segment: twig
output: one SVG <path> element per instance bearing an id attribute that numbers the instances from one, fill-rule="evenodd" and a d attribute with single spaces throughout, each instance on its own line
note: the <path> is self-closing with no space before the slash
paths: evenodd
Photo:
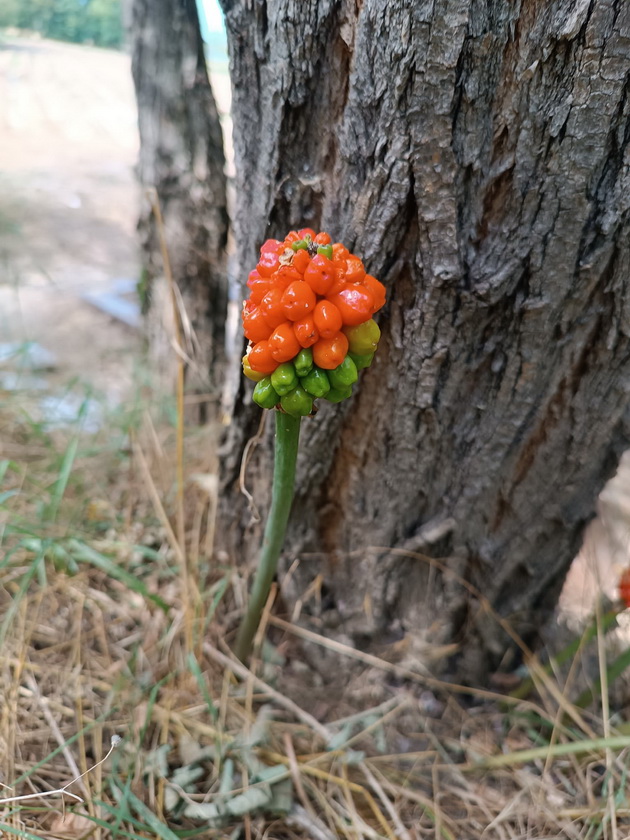
<path id="1" fill-rule="evenodd" d="M 252 674 L 250 670 L 240 662 L 233 660 L 206 642 L 203 647 L 205 653 L 212 659 L 231 671 L 245 681 L 250 679 L 274 700 L 278 705 L 282 706 L 318 734 L 326 744 L 330 741 L 331 734 L 326 727 L 288 698 L 276 691 L 261 679 Z"/>
<path id="2" fill-rule="evenodd" d="M 247 499 L 251 515 L 254 522 L 260 522 L 261 518 L 252 495 L 246 487 L 245 477 L 247 468 L 251 454 L 262 438 L 266 423 L 267 412 L 263 410 L 258 428 L 254 436 L 249 439 L 244 449 L 239 472 L 239 487 L 240 491 Z"/>
<path id="3" fill-rule="evenodd" d="M 359 766 L 374 791 L 389 815 L 396 829 L 396 832 L 402 840 L 411 840 L 411 835 L 403 824 L 391 801 L 376 778 L 369 769 L 365 761 L 362 761 Z"/>
<path id="4" fill-rule="evenodd" d="M 298 763 L 290 733 L 286 730 L 283 735 L 285 750 L 289 763 L 289 768 L 291 773 L 291 777 L 298 796 L 305 810 L 309 817 L 314 817 L 315 815 L 304 790 L 300 774 Z"/>
<path id="5" fill-rule="evenodd" d="M 114 750 L 122 741 L 121 737 L 114 734 L 111 738 L 111 745 L 106 755 L 97 763 L 83 773 L 81 773 L 63 786 L 54 790 L 34 793 L 0 799 L 0 806 L 11 803 L 59 795 L 66 795 L 82 803 L 84 799 L 77 795 L 68 791 L 67 788 L 84 777 L 106 761 Z M 82 782 L 82 786 L 85 791 L 85 787 Z"/>
<path id="6" fill-rule="evenodd" d="M 133 452 L 139 463 L 149 495 L 154 506 L 155 511 L 161 523 L 165 530 L 167 539 L 179 562 L 183 564 L 184 560 L 183 548 L 180 544 L 173 530 L 152 477 L 147 461 L 139 444 L 134 439 L 133 444 Z"/>
<path id="7" fill-rule="evenodd" d="M 182 321 L 176 286 L 171 267 L 166 240 L 164 224 L 157 192 L 154 188 L 149 191 L 155 217 L 162 256 L 164 270 L 171 298 L 174 329 L 174 343 L 177 350 L 177 381 L 176 390 L 177 412 L 176 443 L 176 520 L 177 540 L 181 549 L 181 558 L 180 562 L 187 651 L 193 650 L 192 637 L 192 623 L 189 574 L 185 545 L 184 477 L 184 409 L 185 357 L 182 336 Z"/>
<path id="8" fill-rule="evenodd" d="M 288 826 L 297 828 L 307 832 L 309 836 L 314 840 L 335 840 L 335 836 L 317 816 L 309 813 L 299 806 L 295 806 L 285 819 Z"/>
<path id="9" fill-rule="evenodd" d="M 42 696 L 38 686 L 35 680 L 31 674 L 27 673 L 24 676 L 24 680 L 35 697 L 50 728 L 56 740 L 62 751 L 67 764 L 71 772 L 75 777 L 73 780 L 81 779 L 84 774 L 79 769 L 72 754 L 66 745 L 65 740 L 59 728 L 55 719 Z M 81 782 L 81 787 L 85 796 L 89 798 L 89 792 L 85 784 Z"/>

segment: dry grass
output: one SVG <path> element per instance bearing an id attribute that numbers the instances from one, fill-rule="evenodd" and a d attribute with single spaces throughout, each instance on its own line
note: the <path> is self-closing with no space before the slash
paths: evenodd
<path id="1" fill-rule="evenodd" d="M 581 650 L 567 676 L 555 675 L 530 658 L 531 691 L 524 699 L 454 688 L 428 676 L 426 670 L 385 661 L 296 627 L 269 609 L 264 634 L 275 643 L 259 649 L 250 671 L 234 660 L 225 641 L 238 618 L 239 570 L 211 558 L 216 488 L 213 431 L 199 432 L 187 439 L 184 527 L 177 524 L 176 470 L 169 453 L 177 450 L 173 426 L 151 423 L 140 405 L 98 436 L 82 434 L 80 424 L 55 438 L 8 405 L 0 414 L 0 798 L 0 834 L 28 838 L 205 837 L 220 838 L 462 838 L 612 838 L 630 837 L 630 807 L 625 794 L 630 738 L 627 725 L 604 705 L 605 715 L 576 706 L 573 685 Z M 309 646 L 324 648 L 339 670 L 352 673 L 347 691 L 329 703 L 330 689 L 302 667 L 300 652 Z M 607 674 L 601 615 L 598 638 L 603 682 Z M 114 735 L 122 738 L 105 762 Z"/>

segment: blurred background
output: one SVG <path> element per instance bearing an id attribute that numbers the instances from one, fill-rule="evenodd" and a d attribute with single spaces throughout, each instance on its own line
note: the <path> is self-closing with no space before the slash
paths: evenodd
<path id="1" fill-rule="evenodd" d="M 50 425 L 74 420 L 83 397 L 67 384 L 88 385 L 107 407 L 122 403 L 131 386 L 140 342 L 140 313 L 137 290 L 141 266 L 136 230 L 140 201 L 136 172 L 139 148 L 137 112 L 129 52 L 130 3 L 119 0 L 5 0 L 0 7 L 0 390 L 20 394 L 37 415 L 39 409 Z M 206 0 L 198 8 L 220 119 L 229 119 L 230 96 L 226 41 L 221 12 L 215 0 Z M 92 424 L 98 424 L 98 399 L 90 408 Z"/>
<path id="2" fill-rule="evenodd" d="M 137 176 L 139 148 L 137 107 L 132 80 L 130 50 L 131 0 L 5 0 L 0 7 L 0 393 L 17 399 L 26 412 L 49 429 L 74 424 L 81 410 L 84 430 L 99 430 L 108 411 L 123 404 L 139 381 L 149 375 L 141 364 L 142 318 L 138 291 L 142 270 L 137 227 L 142 196 Z M 625 459 L 616 480 L 610 483 L 600 501 L 606 521 L 597 520 L 588 533 L 585 550 L 571 570 L 561 602 L 561 615 L 579 625 L 591 612 L 595 594 L 602 583 L 607 595 L 614 598 L 617 575 L 626 562 L 627 531 L 625 516 L 629 467 Z M 226 37 L 222 13 L 216 0 L 198 0 L 197 8 L 214 95 L 223 129 L 228 178 L 233 175 L 230 129 L 230 86 Z"/>
<path id="3" fill-rule="evenodd" d="M 139 150 L 138 119 L 132 79 L 129 39 L 132 0 L 3 0 L 0 15 L 0 392 L 18 394 L 24 405 L 50 427 L 75 422 L 87 386 L 93 396 L 86 421 L 88 428 L 99 428 L 104 410 L 122 404 L 142 372 L 137 370 L 141 340 L 141 316 L 138 289 L 142 270 L 136 229 L 141 197 L 136 172 Z M 597 541 L 589 540 L 591 561 L 574 565 L 562 602 L 563 612 L 582 618 L 591 610 L 597 580 L 603 575 L 612 598 L 619 568 L 625 563 L 625 524 L 610 545 L 601 521 L 592 527 Z M 230 88 L 226 36 L 222 13 L 216 0 L 198 0 L 197 7 L 214 96 L 224 131 L 228 176 L 233 174 L 230 134 Z M 610 510 L 625 506 L 625 460 L 617 484 L 611 482 L 601 502 Z"/>
<path id="4" fill-rule="evenodd" d="M 156 687 L 169 678 L 175 710 L 197 704 L 202 725 L 194 735 L 203 744 L 216 707 L 199 704 L 197 685 L 205 692 L 198 662 L 175 637 L 205 597 L 208 626 L 219 638 L 240 607 L 247 585 L 219 552 L 213 559 L 214 520 L 219 496 L 215 451 L 223 428 L 216 418 L 201 431 L 186 416 L 186 457 L 189 534 L 178 545 L 165 512 L 174 506 L 177 411 L 173 388 L 157 391 L 147 361 L 143 301 L 146 265 L 141 249 L 148 195 L 142 189 L 137 105 L 130 58 L 131 0 L 0 0 L 0 477 L 13 483 L 0 497 L 9 512 L 0 509 L 0 572 L 4 574 L 0 597 L 0 649 L 14 653 L 12 682 L 0 685 L 0 787 L 19 776 L 11 748 L 18 729 L 29 763 L 49 760 L 49 723 L 35 681 L 26 694 L 21 678 L 23 662 L 34 660 L 43 697 L 57 697 L 67 738 L 76 729 L 71 702 L 79 696 L 96 721 L 104 706 L 108 727 L 124 734 L 133 719 L 139 745 L 146 733 L 164 738 L 165 723 L 147 731 Z M 606 636 L 616 679 L 611 699 L 620 709 L 627 705 L 630 610 L 615 617 L 608 602 L 617 599 L 619 574 L 627 566 L 630 537 L 630 459 L 627 455 L 600 497 L 598 518 L 587 528 L 584 546 L 569 572 L 547 645 L 549 650 L 569 653 L 554 666 L 563 681 L 584 628 L 616 628 Z M 234 165 L 231 142 L 231 92 L 224 21 L 217 0 L 196 0 L 211 85 L 223 133 L 228 204 L 233 198 Z M 328 689 L 313 678 L 321 696 L 303 678 L 310 668 L 298 655 L 284 673 L 285 685 L 323 717 L 330 713 Z M 354 724 L 357 696 L 367 706 L 386 681 L 377 671 L 375 678 L 357 680 L 353 693 L 331 702 L 341 725 Z M 443 706 L 426 690 L 417 705 L 423 724 L 447 710 L 446 737 L 464 742 L 459 701 Z M 601 684 L 599 657 L 587 651 L 561 691 Z M 474 708 L 466 725 L 479 734 L 468 757 L 475 761 L 491 743 Z M 491 689 L 513 690 L 528 673 L 521 667 L 513 673 L 491 675 Z M 179 722 L 171 734 L 184 770 L 200 760 L 201 751 L 189 760 Z M 82 769 L 104 756 L 99 728 L 89 749 L 81 742 Z M 422 734 L 409 736 L 415 721 L 401 726 L 400 750 L 426 749 Z M 167 752 L 133 753 L 128 765 L 161 767 Z M 213 622 L 214 611 L 232 587 L 237 594 L 227 623 Z M 82 660 L 63 645 L 84 622 Z M 22 553 L 12 558 L 1 539 L 7 521 Z M 488 730 L 504 751 L 503 718 L 489 718 Z M 232 334 L 236 334 L 238 281 L 231 277 Z M 180 607 L 179 574 L 183 582 L 181 622 L 153 609 L 165 603 L 173 614 Z M 540 744 L 528 721 L 525 734 L 513 748 Z M 69 672 L 89 683 L 91 693 L 72 690 Z M 235 704 L 235 728 L 251 723 L 251 695 L 246 719 Z M 180 98 L 181 79 L 165 74 L 174 99 Z M 180 563 L 177 547 L 189 544 L 191 569 Z M 191 216 L 210 230 L 213 220 L 193 206 Z M 264 668 L 284 666 L 285 643 Z M 47 597 L 40 603 L 28 588 L 33 577 Z M 504 807 L 493 788 L 487 798 L 499 814 Z M 204 239 L 197 255 L 186 252 L 187 262 L 206 259 Z M 395 643 L 388 652 L 394 662 L 408 653 Z M 166 327 L 157 322 L 167 339 L 167 355 L 177 361 Z M 31 633 L 23 617 L 32 613 L 40 621 Z M 225 214 L 228 263 L 234 251 Z M 603 592 L 602 613 L 593 625 L 595 605 Z M 519 791 L 538 778 L 538 771 L 526 782 L 515 776 Z M 512 808 L 512 788 L 505 789 L 505 811 Z M 154 426 L 146 406 L 163 412 Z M 218 682 L 223 726 L 226 694 Z M 173 173 L 166 164 L 161 174 L 166 185 Z M 82 837 L 88 834 L 53 833 L 49 837 Z M 54 783 L 70 778 L 63 766 Z M 182 154 L 184 175 L 194 168 Z M 105 802 L 91 816 L 109 814 Z M 315 579 L 312 590 L 319 599 L 321 580 Z M 180 194 L 195 193 L 185 181 Z M 483 819 L 489 807 L 481 794 Z M 129 771 L 121 758 L 121 779 Z"/>

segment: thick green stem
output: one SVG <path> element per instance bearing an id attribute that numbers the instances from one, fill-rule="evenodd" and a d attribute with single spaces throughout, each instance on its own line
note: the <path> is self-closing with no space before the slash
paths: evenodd
<path id="1" fill-rule="evenodd" d="M 276 570 L 279 556 L 282 548 L 293 497 L 294 484 L 301 418 L 292 416 L 276 410 L 276 429 L 272 499 L 264 534 L 262 549 L 246 614 L 239 629 L 234 652 L 241 661 L 245 661 L 249 655 Z"/>

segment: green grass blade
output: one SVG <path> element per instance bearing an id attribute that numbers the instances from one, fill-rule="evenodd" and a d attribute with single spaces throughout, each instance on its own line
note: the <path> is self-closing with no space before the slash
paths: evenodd
<path id="1" fill-rule="evenodd" d="M 609 687 L 630 665 L 630 646 L 620 654 L 611 664 L 607 669 L 607 679 Z M 580 708 L 588 708 L 596 698 L 601 698 L 601 681 L 599 678 L 594 681 L 592 688 L 585 689 L 579 696 L 575 702 L 575 705 Z"/>
<path id="2" fill-rule="evenodd" d="M 10 466 L 12 466 L 12 462 L 7 459 L 3 459 L 5 460 L 0 461 L 0 483 L 4 480 L 6 474 Z"/>
<path id="3" fill-rule="evenodd" d="M 170 608 L 160 596 L 150 593 L 143 581 L 132 574 L 109 557 L 99 552 L 86 544 L 74 539 L 70 539 L 67 544 L 68 549 L 74 559 L 79 562 L 85 562 L 97 568 L 126 586 L 130 590 L 153 602 L 167 614 Z"/>
<path id="4" fill-rule="evenodd" d="M 112 827 L 110 823 L 86 813 L 81 816 L 83 816 L 98 826 L 103 828 L 110 832 Z M 116 809 L 108 803 L 98 799 L 91 800 L 97 807 L 114 815 L 117 815 Z M 142 835 L 120 829 L 116 832 L 121 836 L 135 840 L 146 840 L 146 832 Z M 140 823 L 135 826 L 143 830 L 147 827 Z M 128 820 L 134 823 L 138 821 Z"/>
<path id="5" fill-rule="evenodd" d="M 30 833 L 24 829 L 20 829 L 1 821 L 0 822 L 0 831 L 5 831 L 9 834 L 22 838 L 25 840 L 42 840 L 41 836 Z"/>
<path id="6" fill-rule="evenodd" d="M 188 665 L 197 683 L 199 689 L 206 703 L 212 719 L 215 724 L 218 719 L 219 713 L 207 689 L 206 683 L 194 653 L 191 651 L 187 657 Z"/>
<path id="7" fill-rule="evenodd" d="M 36 575 L 40 574 L 40 568 L 43 564 L 45 554 L 41 551 L 37 556 L 23 576 L 17 593 L 12 599 L 11 604 L 0 627 L 0 649 L 3 647 L 6 636 L 19 607 L 20 602 L 25 595 L 31 582 Z"/>
<path id="8" fill-rule="evenodd" d="M 163 840 L 179 840 L 176 834 L 164 823 L 137 797 L 130 790 L 127 800 L 129 804 L 138 815 L 155 834 Z"/>
<path id="9" fill-rule="evenodd" d="M 630 735 L 569 742 L 529 749 L 488 757 L 475 762 L 464 769 L 487 769 L 511 766 L 517 764 L 521 764 L 540 759 L 546 759 L 550 756 L 554 758 L 562 756 L 594 752 L 602 752 L 607 749 L 620 750 L 630 747 Z"/>

